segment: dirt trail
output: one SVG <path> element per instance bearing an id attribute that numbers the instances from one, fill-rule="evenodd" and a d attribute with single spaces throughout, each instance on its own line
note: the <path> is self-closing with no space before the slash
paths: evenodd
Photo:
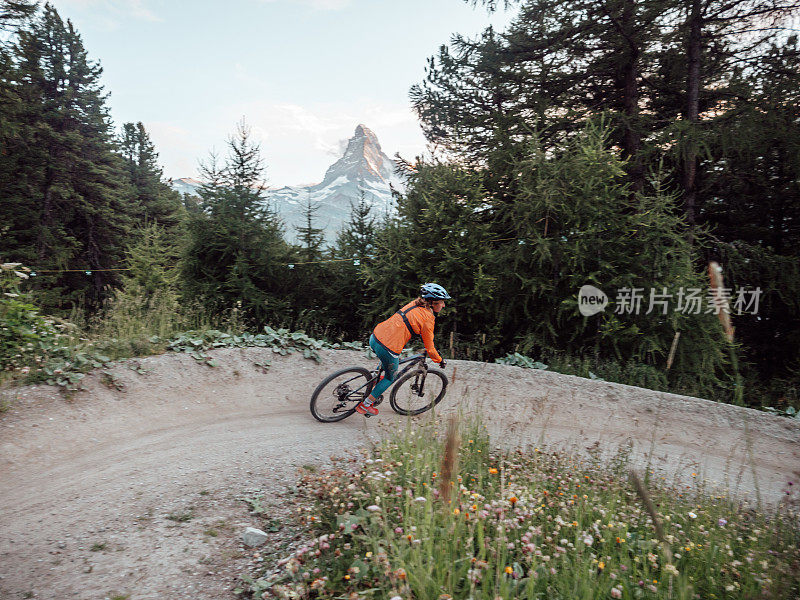
<path id="1" fill-rule="evenodd" d="M 87 390 L 68 402 L 46 386 L 3 391 L 12 408 L 0 416 L 0 598 L 56 598 L 102 599 L 127 594 L 131 600 L 232 598 L 234 580 L 254 559 L 238 542 L 245 525 L 258 525 L 238 496 L 248 492 L 263 494 L 269 502 L 277 525 L 292 509 L 291 500 L 282 496 L 301 465 L 325 465 L 331 455 L 365 443 L 404 421 L 383 404 L 380 416 L 367 421 L 357 414 L 338 424 L 318 424 L 307 411 L 309 394 L 326 373 L 351 364 L 370 364 L 360 352 L 324 351 L 321 366 L 297 356 L 280 357 L 265 349 L 215 351 L 222 366 L 209 368 L 184 355 L 169 354 L 137 361 L 147 370 L 143 376 L 122 363 L 110 370 L 126 391 L 105 388 L 95 375 L 86 378 Z M 762 501 L 777 502 L 800 461 L 800 423 L 754 411 L 620 385 L 498 365 L 451 360 L 447 371 L 457 379 L 440 411 L 482 412 L 496 441 L 509 446 L 557 445 L 584 451 L 595 443 L 607 454 L 630 442 L 634 460 L 644 465 L 646 458 L 667 477 L 690 483 L 692 471 L 738 495 L 755 499 L 754 472 Z M 268 356 L 273 365 L 265 375 L 253 363 Z M 286 542 L 277 532 L 271 546 Z"/>

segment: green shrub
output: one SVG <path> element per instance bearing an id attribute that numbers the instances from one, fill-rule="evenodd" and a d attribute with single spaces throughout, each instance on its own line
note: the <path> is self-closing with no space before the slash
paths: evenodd
<path id="1" fill-rule="evenodd" d="M 0 372 L 7 372 L 28 367 L 34 363 L 40 363 L 48 353 L 48 348 L 58 341 L 59 334 L 55 321 L 39 314 L 39 310 L 20 289 L 20 283 L 29 277 L 30 270 L 19 263 L 2 263 L 0 267 Z"/>

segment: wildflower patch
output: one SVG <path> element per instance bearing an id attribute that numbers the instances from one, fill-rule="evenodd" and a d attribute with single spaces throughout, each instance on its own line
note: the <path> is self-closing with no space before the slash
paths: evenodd
<path id="1" fill-rule="evenodd" d="M 331 472 L 305 473 L 299 485 L 300 495 L 314 507 L 301 516 L 312 540 L 283 561 L 282 568 L 257 578 L 255 590 L 287 598 L 450 598 L 454 599 L 537 598 L 682 598 L 798 597 L 800 587 L 793 574 L 800 559 L 800 531 L 797 514 L 784 511 L 768 515 L 717 496 L 705 496 L 700 488 L 676 490 L 653 478 L 644 480 L 664 530 L 665 542 L 659 540 L 650 516 L 627 477 L 627 461 L 621 458 L 607 465 L 594 460 L 586 464 L 564 454 L 543 451 L 504 453 L 491 448 L 485 428 L 474 422 L 462 427 L 460 438 L 469 442 L 458 447 L 457 466 L 449 476 L 450 493 L 442 494 L 446 442 L 440 439 L 443 427 L 434 421 L 426 425 L 409 422 L 409 427 L 369 453 L 343 461 L 348 466 Z"/>

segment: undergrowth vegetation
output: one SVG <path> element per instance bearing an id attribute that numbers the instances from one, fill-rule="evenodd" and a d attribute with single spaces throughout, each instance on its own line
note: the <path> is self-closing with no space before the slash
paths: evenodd
<path id="1" fill-rule="evenodd" d="M 432 421 L 425 425 L 409 422 L 409 426 L 363 456 L 351 456 L 341 469 L 305 473 L 300 484 L 299 520 L 308 528 L 308 541 L 278 563 L 278 568 L 249 581 L 248 591 L 253 597 L 304 598 L 468 599 L 529 598 L 567 599 L 634 598 L 708 599 L 741 598 L 793 598 L 799 595 L 800 533 L 794 487 L 787 481 L 786 501 L 772 512 L 762 512 L 706 490 L 695 478 L 692 485 L 671 484 L 648 470 L 640 494 L 631 483 L 629 456 L 623 451 L 608 463 L 596 456 L 582 460 L 562 453 L 537 450 L 504 452 L 491 448 L 485 427 L 473 421 L 443 438 L 441 424 Z"/>
<path id="2" fill-rule="evenodd" d="M 215 322 L 204 319 L 202 312 L 195 307 L 177 307 L 174 301 L 164 296 L 133 297 L 120 292 L 108 303 L 104 312 L 94 321 L 76 323 L 42 315 L 39 310 L 19 288 L 20 282 L 28 278 L 30 270 L 17 263 L 2 263 L 0 272 L 0 382 L 11 380 L 26 383 L 45 383 L 58 386 L 68 394 L 79 390 L 85 373 L 105 366 L 114 360 L 157 354 L 169 351 L 185 353 L 211 367 L 218 364 L 207 352 L 212 349 L 225 348 L 270 347 L 278 355 L 300 352 L 305 358 L 320 361 L 319 349 L 326 348 L 364 349 L 360 342 L 335 343 L 310 337 L 304 332 L 265 326 L 262 333 L 247 333 L 236 306 Z M 265 369 L 270 365 L 267 361 L 259 364 Z"/>
<path id="3" fill-rule="evenodd" d="M 325 335 L 325 331 L 291 331 L 287 328 L 264 326 L 259 333 L 252 333 L 238 303 L 213 319 L 197 304 L 178 302 L 178 296 L 169 285 L 151 285 L 144 267 L 138 270 L 144 279 L 141 283 L 130 279 L 127 286 L 111 296 L 102 312 L 86 322 L 81 317 L 82 311 L 75 311 L 69 320 L 42 315 L 29 294 L 20 291 L 20 284 L 29 278 L 30 270 L 18 263 L 3 263 L 0 276 L 0 382 L 11 380 L 26 383 L 45 383 L 58 386 L 68 394 L 79 391 L 84 374 L 116 360 L 158 354 L 168 351 L 183 352 L 212 367 L 218 364 L 207 352 L 219 348 L 271 347 L 275 352 L 284 355 L 297 350 L 307 358 L 319 361 L 319 350 L 323 348 L 346 348 L 366 351 L 368 358 L 374 358 L 368 347 L 359 342 L 333 342 L 325 337 L 318 339 L 311 335 Z M 653 366 L 632 361 L 592 360 L 555 353 L 546 358 L 547 364 L 515 351 L 495 361 L 502 364 L 542 370 L 665 391 L 669 388 L 664 374 Z M 792 405 L 796 398 L 778 406 L 761 406 L 765 410 L 783 416 L 800 418 L 800 414 Z M 730 391 L 721 389 L 723 396 Z"/>

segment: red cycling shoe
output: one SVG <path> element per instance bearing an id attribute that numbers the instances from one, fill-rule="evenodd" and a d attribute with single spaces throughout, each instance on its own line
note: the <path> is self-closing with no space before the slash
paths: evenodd
<path id="1" fill-rule="evenodd" d="M 362 402 L 358 404 L 355 410 L 359 413 L 362 414 L 374 416 L 378 414 L 378 409 L 371 405 L 369 406 L 365 406 L 362 400 Z"/>

